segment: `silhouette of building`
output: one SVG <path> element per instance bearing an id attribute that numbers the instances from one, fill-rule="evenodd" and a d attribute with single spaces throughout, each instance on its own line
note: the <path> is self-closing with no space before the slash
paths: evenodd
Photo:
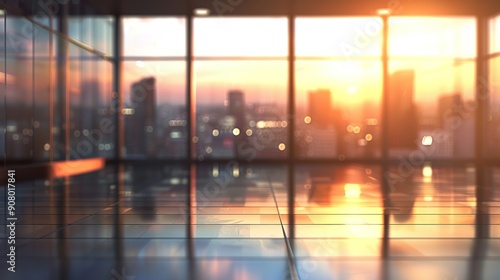
<path id="1" fill-rule="evenodd" d="M 459 115 L 460 111 L 463 107 L 463 103 L 461 94 L 457 93 L 447 94 L 439 96 L 438 105 L 438 123 L 440 128 L 445 129 L 449 128 Z"/>
<path id="2" fill-rule="evenodd" d="M 340 120 L 341 114 L 337 112 L 336 115 L 331 105 L 331 92 L 327 89 L 319 89 L 308 93 L 308 116 L 310 117 L 311 125 L 310 129 L 306 132 L 306 141 L 308 144 L 306 155 L 314 157 L 327 157 L 329 158 L 337 156 L 338 152 L 338 125 L 340 125 Z"/>
<path id="3" fill-rule="evenodd" d="M 156 153 L 156 101 L 156 82 L 154 77 L 145 78 L 131 85 L 130 105 L 131 112 L 126 119 L 125 125 L 126 129 L 127 147 L 127 154 L 132 155 L 141 155 L 154 156 Z"/>
<path id="4" fill-rule="evenodd" d="M 414 70 L 401 70 L 393 73 L 390 78 L 389 87 L 389 101 L 387 115 L 388 113 L 388 129 L 387 133 L 388 137 L 388 145 L 391 151 L 412 150 L 417 148 L 417 136 L 418 131 L 417 128 L 418 124 L 417 122 L 416 107 L 413 101 L 414 89 Z"/>
<path id="5" fill-rule="evenodd" d="M 238 147 L 246 140 L 247 136 L 245 133 L 248 125 L 247 124 L 245 116 L 245 104 L 244 93 L 239 90 L 230 90 L 228 93 L 228 98 L 227 115 L 234 117 L 234 129 L 232 130 L 234 137 L 234 143 L 233 145 L 234 153 L 237 157 L 241 157 Z M 230 135 L 226 135 L 225 138 L 230 137 Z M 228 142 L 227 138 L 225 141 Z"/>
<path id="6" fill-rule="evenodd" d="M 241 131 L 245 126 L 245 105 L 244 94 L 242 91 L 236 90 L 232 90 L 228 92 L 228 115 L 234 116 L 235 120 L 235 128 L 239 128 Z"/>
<path id="7" fill-rule="evenodd" d="M 317 127 L 324 127 L 332 125 L 332 117 L 331 98 L 331 94 L 330 90 L 326 89 L 320 89 L 313 91 L 308 92 L 308 113 L 311 119 L 311 124 Z"/>
<path id="8" fill-rule="evenodd" d="M 438 121 L 440 128 L 447 132 L 450 136 L 448 140 L 451 143 L 447 144 L 451 147 L 453 156 L 462 157 L 473 157 L 474 138 L 474 134 L 470 132 L 474 131 L 474 118 L 461 113 L 467 113 L 465 111 L 464 102 L 460 93 L 453 93 L 451 94 L 447 94 L 440 96 L 438 103 Z"/>

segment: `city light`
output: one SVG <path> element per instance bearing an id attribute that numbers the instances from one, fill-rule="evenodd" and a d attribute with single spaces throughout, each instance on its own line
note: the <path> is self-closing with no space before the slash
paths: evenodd
<path id="1" fill-rule="evenodd" d="M 16 132 L 17 130 L 17 126 L 15 125 L 7 125 L 6 128 L 6 132 Z"/>
<path id="2" fill-rule="evenodd" d="M 218 165 L 214 165 L 212 169 L 212 176 L 214 177 L 218 177 L 219 175 L 219 169 Z"/>
<path id="3" fill-rule="evenodd" d="M 423 146 L 431 146 L 433 143 L 433 137 L 431 136 L 425 136 L 423 137 L 421 142 Z"/>
<path id="4" fill-rule="evenodd" d="M 284 143 L 280 143 L 278 147 L 280 151 L 284 151 L 286 149 L 286 145 Z"/>
<path id="5" fill-rule="evenodd" d="M 175 131 L 170 133 L 170 138 L 174 139 L 178 139 L 182 137 L 182 133 L 180 132 Z"/>
<path id="6" fill-rule="evenodd" d="M 304 123 L 309 124 L 311 123 L 311 117 L 310 116 L 306 116 L 304 119 Z"/>
<path id="7" fill-rule="evenodd" d="M 237 136 L 240 135 L 240 130 L 238 128 L 234 128 L 232 132 L 233 134 L 233 135 Z"/>
<path id="8" fill-rule="evenodd" d="M 123 108 L 122 110 L 122 114 L 125 115 L 134 115 L 135 111 L 135 109 L 131 108 Z"/>

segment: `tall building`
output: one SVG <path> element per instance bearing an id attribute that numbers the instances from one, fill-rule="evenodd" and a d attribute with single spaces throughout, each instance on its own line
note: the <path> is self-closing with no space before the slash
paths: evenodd
<path id="1" fill-rule="evenodd" d="M 125 123 L 127 142 L 127 154 L 132 155 L 139 155 L 154 156 L 156 153 L 156 114 L 156 82 L 154 77 L 148 77 L 150 78 L 145 78 L 131 85 L 130 106 L 134 113 L 130 115 Z"/>
<path id="2" fill-rule="evenodd" d="M 235 127 L 240 129 L 241 130 L 245 128 L 245 105 L 244 94 L 242 91 L 238 90 L 232 90 L 228 92 L 228 115 L 234 116 L 235 120 Z"/>
<path id="3" fill-rule="evenodd" d="M 311 124 L 317 127 L 326 127 L 332 124 L 332 117 L 331 98 L 331 94 L 330 90 L 326 89 L 320 89 L 313 91 L 308 92 L 308 113 L 311 118 Z"/>
<path id="4" fill-rule="evenodd" d="M 308 92 L 308 114 L 311 119 L 311 128 L 307 131 L 306 142 L 309 142 L 306 155 L 316 157 L 335 157 L 338 153 L 338 139 L 339 137 L 337 132 L 340 118 L 340 113 L 333 111 L 331 104 L 331 92 L 327 89 L 320 89 Z"/>
<path id="5" fill-rule="evenodd" d="M 246 108 L 245 107 L 244 93 L 239 90 L 230 90 L 228 93 L 228 98 L 227 115 L 234 117 L 234 128 L 233 132 L 234 138 L 234 145 L 233 143 L 234 154 L 237 158 L 242 156 L 238 151 L 238 147 L 240 147 L 248 138 L 245 132 L 248 126 L 245 117 Z M 227 135 L 226 138 L 231 136 Z M 229 141 L 228 139 L 224 141 Z"/>
<path id="6" fill-rule="evenodd" d="M 457 93 L 453 93 L 451 94 L 441 95 L 438 101 L 438 124 L 440 128 L 445 129 L 451 125 L 454 119 L 459 116 L 459 112 L 463 106 L 463 102 L 461 94 Z"/>
<path id="7" fill-rule="evenodd" d="M 389 87 L 389 101 L 387 115 L 388 113 L 388 129 L 387 133 L 388 137 L 388 145 L 392 152 L 393 151 L 412 150 L 417 148 L 418 125 L 417 120 L 416 107 L 413 100 L 414 90 L 414 70 L 401 70 L 393 73 L 390 78 Z"/>
<path id="8" fill-rule="evenodd" d="M 438 104 L 438 121 L 440 128 L 450 134 L 452 136 L 447 140 L 451 143 L 447 144 L 452 147 L 452 155 L 458 157 L 473 157 L 474 145 L 474 118 L 471 116 L 461 115 L 461 111 L 465 111 L 464 102 L 460 93 L 453 93 L 451 94 L 442 95 L 439 99 Z"/>

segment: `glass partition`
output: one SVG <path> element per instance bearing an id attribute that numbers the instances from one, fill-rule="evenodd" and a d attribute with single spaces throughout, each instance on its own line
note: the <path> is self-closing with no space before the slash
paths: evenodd
<path id="1" fill-rule="evenodd" d="M 5 114 L 7 115 L 6 132 L 6 157 L 13 160 L 31 160 L 33 156 L 33 128 L 32 124 L 33 114 L 33 51 L 34 47 L 33 34 L 33 24 L 26 19 L 22 17 L 7 14 L 5 18 L 5 41 L 10 43 L 5 45 L 6 56 L 5 67 L 5 84 L 6 94 L 5 99 L 7 103 Z"/>

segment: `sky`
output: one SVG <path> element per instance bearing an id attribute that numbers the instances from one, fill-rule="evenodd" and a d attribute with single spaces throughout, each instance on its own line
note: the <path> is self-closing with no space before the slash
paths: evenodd
<path id="1" fill-rule="evenodd" d="M 209 18 L 194 18 L 194 79 L 197 103 L 223 103 L 229 90 L 238 88 L 244 91 L 249 102 L 286 103 L 287 86 L 288 24 L 286 18 L 247 18 L 213 17 Z M 296 18 L 296 75 L 297 103 L 307 103 L 307 91 L 321 88 L 331 89 L 333 102 L 348 104 L 381 101 L 381 20 L 376 17 L 340 17 L 336 18 Z M 395 17 L 390 19 L 390 31 L 389 48 L 391 59 L 390 72 L 402 69 L 412 69 L 416 70 L 415 100 L 436 99 L 441 93 L 463 92 L 467 99 L 472 98 L 474 82 L 472 78 L 475 70 L 474 58 L 476 53 L 475 34 L 475 19 L 468 17 L 438 18 L 431 17 Z M 185 55 L 185 20 L 177 18 L 157 18 L 153 19 L 127 18 L 124 22 L 125 55 L 131 59 L 125 63 L 124 83 L 126 92 L 132 83 L 146 76 L 158 76 L 159 101 L 184 102 L 185 80 L 185 63 L 181 60 Z M 166 59 L 175 57 L 182 61 L 159 62 L 150 59 Z"/>
<path id="2" fill-rule="evenodd" d="M 197 103 L 223 104 L 230 89 L 242 89 L 248 102 L 280 103 L 285 105 L 288 88 L 288 26 L 287 19 L 282 17 L 253 18 L 249 17 L 204 17 L 194 19 L 194 89 Z M 379 102 L 381 97 L 381 20 L 376 17 L 342 17 L 332 18 L 305 17 L 296 19 L 295 47 L 296 53 L 296 103 L 307 105 L 307 92 L 321 88 L 331 89 L 333 102 L 348 105 L 354 105 L 366 102 Z M 473 99 L 476 45 L 475 40 L 476 24 L 474 18 L 466 17 L 392 17 L 390 21 L 389 51 L 390 51 L 390 72 L 402 69 L 415 69 L 416 76 L 414 97 L 416 101 L 436 100 L 443 93 L 462 92 L 466 99 Z M 186 83 L 186 23 L 184 18 L 160 17 L 156 18 L 124 18 L 124 45 L 123 86 L 126 97 L 130 94 L 131 84 L 146 77 L 155 76 L 157 81 L 158 102 L 184 103 Z M 495 38 L 490 41 L 490 51 L 500 51 L 500 36 L 494 32 L 500 29 L 500 22 L 498 18 L 490 23 Z M 72 58 L 71 75 L 77 77 L 81 68 L 77 57 Z M 10 67 L 10 75 L 19 76 L 23 70 Z M 15 37 L 16 29 L 7 29 L 7 37 Z M 86 73 L 85 77 L 92 80 L 92 73 Z M 8 59 L 17 59 L 9 54 Z"/>

